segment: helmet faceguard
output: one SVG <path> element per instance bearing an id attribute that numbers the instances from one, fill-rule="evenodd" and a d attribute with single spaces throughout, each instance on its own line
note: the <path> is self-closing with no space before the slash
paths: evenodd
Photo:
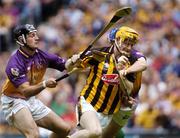
<path id="1" fill-rule="evenodd" d="M 36 32 L 37 31 L 34 26 L 29 24 L 24 24 L 26 25 L 20 25 L 15 28 L 13 32 L 14 33 L 14 37 L 18 45 L 19 44 L 21 46 L 27 45 L 26 44 L 26 35 L 32 32 Z"/>

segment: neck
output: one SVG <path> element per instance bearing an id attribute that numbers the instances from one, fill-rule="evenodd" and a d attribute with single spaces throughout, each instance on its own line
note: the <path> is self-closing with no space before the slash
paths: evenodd
<path id="1" fill-rule="evenodd" d="M 26 53 L 31 56 L 35 54 L 36 50 L 37 49 L 33 49 L 27 46 L 22 46 L 21 49 Z"/>

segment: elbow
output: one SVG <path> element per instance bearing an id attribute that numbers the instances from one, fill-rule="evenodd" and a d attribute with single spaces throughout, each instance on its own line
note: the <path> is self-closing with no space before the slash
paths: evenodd
<path id="1" fill-rule="evenodd" d="M 31 96 L 27 90 L 26 89 L 22 89 L 21 92 L 22 95 L 27 98 L 30 98 Z"/>
<path id="2" fill-rule="evenodd" d="M 22 93 L 24 97 L 28 98 L 32 97 L 27 93 L 29 92 L 23 91 Z"/>
<path id="3" fill-rule="evenodd" d="M 143 58 L 141 58 L 139 64 L 140 62 L 141 70 L 141 71 L 145 71 L 147 68 L 147 63 L 145 59 Z"/>
<path id="4" fill-rule="evenodd" d="M 147 68 L 147 63 L 145 58 L 142 57 L 140 58 L 132 65 L 133 67 L 132 71 L 133 70 L 132 72 L 141 72 L 146 70 Z M 130 71 L 129 70 L 129 72 L 130 72 Z"/>
<path id="5" fill-rule="evenodd" d="M 147 64 L 145 63 L 143 64 L 142 65 L 142 71 L 145 71 L 147 68 Z"/>

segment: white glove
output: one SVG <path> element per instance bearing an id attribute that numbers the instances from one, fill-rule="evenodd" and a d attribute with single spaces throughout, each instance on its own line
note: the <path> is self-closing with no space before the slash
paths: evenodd
<path id="1" fill-rule="evenodd" d="M 123 76 L 126 76 L 127 74 L 127 70 L 125 69 L 123 69 L 119 71 L 119 74 Z"/>
<path id="2" fill-rule="evenodd" d="M 76 54 L 74 55 L 70 58 L 72 63 L 75 64 L 79 59 L 80 61 L 80 54 Z"/>
<path id="3" fill-rule="evenodd" d="M 81 61 L 80 56 L 81 52 L 80 54 L 76 54 L 74 55 L 66 61 L 65 66 L 67 70 L 72 70 L 75 66 L 79 66 L 75 64 Z"/>

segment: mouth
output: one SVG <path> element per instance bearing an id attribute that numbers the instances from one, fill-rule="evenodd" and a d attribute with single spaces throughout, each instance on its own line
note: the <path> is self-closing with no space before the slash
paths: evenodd
<path id="1" fill-rule="evenodd" d="M 39 42 L 40 41 L 35 41 L 36 46 Z"/>

